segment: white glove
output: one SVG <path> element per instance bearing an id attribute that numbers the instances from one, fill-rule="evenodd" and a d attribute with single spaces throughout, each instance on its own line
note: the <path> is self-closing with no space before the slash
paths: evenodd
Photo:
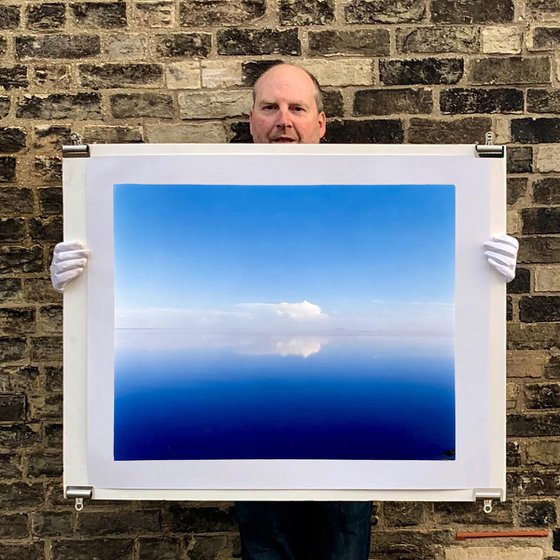
<path id="1" fill-rule="evenodd" d="M 55 247 L 50 268 L 51 281 L 54 289 L 58 292 L 62 293 L 67 283 L 80 275 L 83 271 L 87 263 L 89 252 L 82 243 L 75 241 L 59 242 Z"/>
<path id="2" fill-rule="evenodd" d="M 504 278 L 506 282 L 510 282 L 515 276 L 518 249 L 519 245 L 518 241 L 513 237 L 506 234 L 500 234 L 493 237 L 484 244 L 485 254 L 490 265 L 498 271 Z"/>

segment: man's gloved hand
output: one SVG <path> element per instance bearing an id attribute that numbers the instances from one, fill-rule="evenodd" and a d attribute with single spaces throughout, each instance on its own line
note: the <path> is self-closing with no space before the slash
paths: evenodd
<path id="1" fill-rule="evenodd" d="M 485 254 L 490 265 L 498 271 L 504 278 L 506 282 L 510 282 L 515 276 L 518 249 L 519 245 L 518 241 L 513 237 L 506 234 L 500 234 L 493 237 L 484 244 Z"/>
<path id="2" fill-rule="evenodd" d="M 60 242 L 55 247 L 50 268 L 51 281 L 54 289 L 58 292 L 62 293 L 67 283 L 80 275 L 83 271 L 87 263 L 89 252 L 82 243 L 76 241 Z"/>

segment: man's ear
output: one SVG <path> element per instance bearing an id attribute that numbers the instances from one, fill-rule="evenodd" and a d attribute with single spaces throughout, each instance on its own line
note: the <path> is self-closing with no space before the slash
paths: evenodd
<path id="1" fill-rule="evenodd" d="M 251 109 L 249 113 L 249 122 L 250 132 L 252 136 L 252 128 L 253 114 L 253 110 Z"/>
<path id="2" fill-rule="evenodd" d="M 320 138 L 323 138 L 326 132 L 326 116 L 324 111 L 322 111 L 319 115 Z"/>

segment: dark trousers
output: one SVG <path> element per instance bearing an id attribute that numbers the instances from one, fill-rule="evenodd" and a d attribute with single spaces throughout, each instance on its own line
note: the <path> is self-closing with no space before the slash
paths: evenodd
<path id="1" fill-rule="evenodd" d="M 372 506 L 370 502 L 238 502 L 234 505 L 240 532 L 243 560 L 367 560 L 369 556 Z"/>

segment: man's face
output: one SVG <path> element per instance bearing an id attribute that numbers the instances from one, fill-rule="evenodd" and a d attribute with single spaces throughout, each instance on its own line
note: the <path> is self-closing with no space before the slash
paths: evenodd
<path id="1" fill-rule="evenodd" d="M 318 112 L 315 96 L 315 87 L 310 77 L 300 68 L 289 65 L 278 65 L 267 71 L 258 81 L 255 88 L 255 99 L 253 107 L 250 113 L 250 131 L 255 143 L 305 143 L 312 144 L 319 143 L 326 131 L 326 118 L 324 112 Z"/>

